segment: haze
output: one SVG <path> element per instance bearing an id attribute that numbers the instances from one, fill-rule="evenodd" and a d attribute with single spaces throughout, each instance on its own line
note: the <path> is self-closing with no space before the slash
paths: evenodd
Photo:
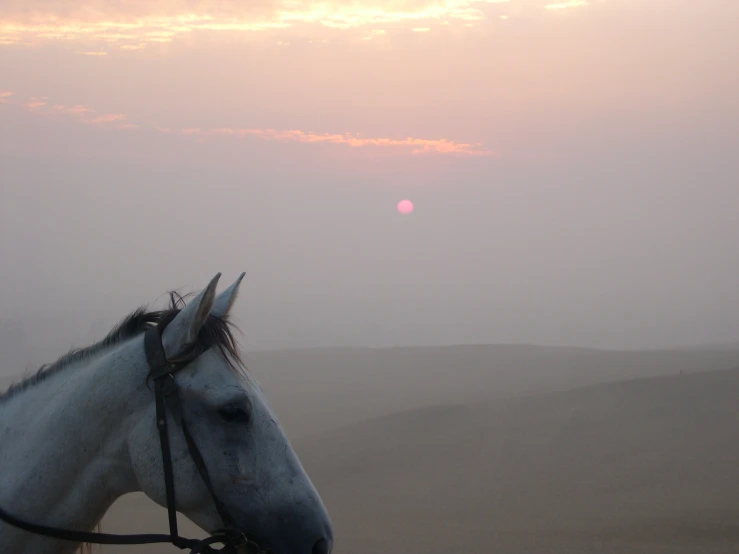
<path id="1" fill-rule="evenodd" d="M 391 0 L 318 1 L 144 0 L 0 0 L 0 391 L 69 350 L 98 340 L 119 320 L 141 304 L 164 306 L 167 291 L 197 292 L 221 271 L 221 290 L 245 270 L 235 313 L 248 371 L 257 379 L 334 521 L 335 554 L 488 552 L 537 553 L 731 554 L 737 552 L 739 433 L 739 3 L 735 0 Z M 77 391 L 97 390 L 100 375 L 83 359 L 7 397 L 0 423 L 0 460 L 20 444 L 23 472 L 1 481 L 19 497 L 60 468 L 32 459 L 40 426 L 71 451 L 113 458 L 103 442 L 86 449 L 83 423 L 101 412 Z M 140 492 L 121 496 L 102 520 L 104 533 L 165 533 L 167 512 Z M 58 411 L 32 405 L 33 387 L 55 387 L 48 396 L 68 401 Z M 166 554 L 172 546 L 147 546 L 138 553 Z M 183 535 L 204 536 L 182 517 Z M 103 547 L 103 554 L 130 553 L 129 547 Z M 402 200 L 412 201 L 413 213 L 398 213 Z M 48 525 L 51 509 L 31 519 Z M 15 510 L 7 491 L 0 506 Z"/>
<path id="2" fill-rule="evenodd" d="M 0 256 L 5 373 L 53 359 L 70 346 L 86 344 L 139 304 L 160 302 L 168 289 L 197 290 L 218 270 L 228 279 L 247 271 L 238 320 L 250 350 L 335 346 L 436 345 L 466 343 L 531 343 L 632 349 L 735 341 L 739 333 L 738 248 L 739 109 L 738 36 L 739 4 L 722 0 L 482 1 L 313 3 L 262 2 L 244 8 L 234 2 L 64 2 L 1 0 L 0 11 Z M 416 205 L 412 216 L 399 216 L 395 204 L 406 197 Z"/>

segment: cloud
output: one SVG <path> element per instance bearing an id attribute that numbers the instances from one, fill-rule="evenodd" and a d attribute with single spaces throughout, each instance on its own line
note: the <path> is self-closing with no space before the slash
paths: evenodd
<path id="1" fill-rule="evenodd" d="M 581 0 L 574 0 L 546 5 L 546 0 L 356 0 L 348 2 L 337 0 L 260 0 L 253 2 L 237 2 L 233 0 L 184 0 L 157 2 L 84 0 L 72 3 L 55 0 L 5 0 L 0 28 L 0 44 L 31 44 L 47 41 L 73 41 L 85 43 L 88 47 L 103 44 L 130 51 L 142 50 L 144 46 L 171 42 L 182 36 L 206 32 L 238 33 L 288 29 L 307 25 L 336 30 L 364 29 L 358 39 L 366 37 L 366 31 L 377 26 L 396 25 L 419 31 L 433 24 L 469 23 L 497 19 L 506 5 L 527 5 L 533 1 L 538 8 L 546 7 L 554 9 L 588 4 Z M 80 51 L 85 55 L 106 55 L 100 48 Z"/>
<path id="2" fill-rule="evenodd" d="M 387 34 L 386 30 L 382 29 L 372 29 L 368 34 L 363 37 L 363 40 L 372 40 L 377 37 L 384 36 Z"/>
<path id="3" fill-rule="evenodd" d="M 373 137 L 363 137 L 357 134 L 345 133 L 346 134 L 316 133 L 299 130 L 252 129 L 236 128 L 226 128 L 208 129 L 190 128 L 181 130 L 184 135 L 205 137 L 222 136 L 238 137 L 255 136 L 265 140 L 271 140 L 283 142 L 295 142 L 311 144 L 325 143 L 348 146 L 353 148 L 372 147 L 405 149 L 414 154 L 432 153 L 471 156 L 495 156 L 494 152 L 485 148 L 480 144 L 462 143 L 444 139 L 423 139 L 411 137 L 400 139 Z"/>
<path id="4" fill-rule="evenodd" d="M 86 123 L 94 124 L 101 123 L 108 123 L 120 121 L 126 119 L 125 115 L 121 114 L 103 114 L 105 115 L 96 116 L 85 120 Z"/>
<path id="5" fill-rule="evenodd" d="M 13 93 L 9 92 L 0 92 L 0 103 L 11 104 L 31 111 L 36 114 L 52 119 L 66 118 L 82 123 L 92 125 L 103 125 L 115 123 L 117 128 L 133 128 L 135 125 L 124 121 L 126 119 L 125 115 L 117 113 L 101 114 L 90 108 L 79 104 L 70 106 L 58 104 L 49 104 L 47 97 L 40 98 L 32 97 L 25 101 L 17 100 Z"/>
<path id="6" fill-rule="evenodd" d="M 60 105 L 54 105 L 53 108 L 55 111 L 71 115 L 80 115 L 88 113 L 91 111 L 90 109 L 80 105 L 71 106 L 71 107 Z"/>
<path id="7" fill-rule="evenodd" d="M 221 137 L 232 139 L 243 139 L 249 137 L 270 141 L 309 144 L 325 144 L 355 148 L 381 148 L 409 152 L 414 155 L 423 154 L 432 154 L 466 156 L 496 156 L 495 152 L 478 143 L 465 143 L 443 138 L 432 139 L 411 137 L 401 138 L 379 137 L 365 137 L 357 133 L 319 133 L 293 129 L 284 130 L 272 129 L 237 128 L 183 128 L 178 131 L 139 121 L 131 121 L 122 113 L 98 113 L 94 109 L 78 104 L 72 105 L 50 104 L 33 98 L 25 102 L 16 102 L 15 105 L 32 109 L 33 113 L 52 119 L 62 118 L 84 124 L 119 130 L 148 130 L 159 134 L 184 136 L 206 140 Z M 10 93 L 0 93 L 0 99 L 9 104 Z"/>
<path id="8" fill-rule="evenodd" d="M 586 6 L 590 3 L 585 0 L 568 0 L 570 1 L 549 4 L 544 7 L 547 9 L 552 10 L 565 9 Z"/>

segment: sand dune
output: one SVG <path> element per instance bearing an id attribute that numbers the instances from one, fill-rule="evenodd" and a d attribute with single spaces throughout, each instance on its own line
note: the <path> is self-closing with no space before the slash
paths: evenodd
<path id="1" fill-rule="evenodd" d="M 425 406 L 481 401 L 486 399 L 543 393 L 632 378 L 726 369 L 739 366 L 739 349 L 627 351 L 608 351 L 591 349 L 516 345 L 482 345 L 415 348 L 367 349 L 333 349 L 254 353 L 247 356 L 248 367 L 255 374 L 291 438 L 341 427 L 369 418 Z"/>
<path id="2" fill-rule="evenodd" d="M 739 551 L 739 486 L 735 474 L 739 461 L 739 368 L 739 353 L 727 349 L 677 352 L 620 352 L 516 346 L 415 349 L 315 351 L 250 354 L 248 361 L 293 439 L 295 447 L 332 513 L 337 533 L 337 553 L 448 553 L 452 552 L 555 553 L 628 552 L 657 554 L 678 552 L 713 553 Z M 122 498 L 105 518 L 104 529 L 109 532 L 163 532 L 166 528 L 166 512 L 138 494 Z M 160 546 L 135 551 L 155 553 L 174 552 L 173 547 Z M 107 553 L 131 552 L 128 547 L 102 549 Z M 203 535 L 185 522 L 185 534 Z"/>
<path id="3" fill-rule="evenodd" d="M 739 370 L 624 382 L 523 399 L 421 409 L 368 421 L 296 443 L 308 469 L 322 492 L 342 533 L 342 552 L 414 552 L 485 551 L 489 548 L 502 552 L 736 552 L 739 548 L 739 488 L 735 474 L 739 461 Z"/>

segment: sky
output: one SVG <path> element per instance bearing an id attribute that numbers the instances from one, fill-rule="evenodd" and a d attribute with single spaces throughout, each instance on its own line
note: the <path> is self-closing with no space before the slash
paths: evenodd
<path id="1" fill-rule="evenodd" d="M 245 346 L 254 349 L 512 342 L 621 348 L 644 348 L 739 340 L 739 155 L 739 34 L 739 3 L 732 0 L 484 0 L 310 2 L 299 0 L 239 2 L 222 0 L 119 1 L 0 0 L 0 318 L 6 326 L 22 325 L 26 344 L 80 345 L 141 304 L 162 302 L 167 290 L 197 291 L 219 270 L 225 286 L 243 270 L 247 275 L 236 311 Z M 415 203 L 411 215 L 399 215 L 395 205 L 405 198 Z"/>

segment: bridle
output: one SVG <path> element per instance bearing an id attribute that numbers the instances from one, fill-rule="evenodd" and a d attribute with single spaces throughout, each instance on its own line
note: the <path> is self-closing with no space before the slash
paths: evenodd
<path id="1" fill-rule="evenodd" d="M 267 554 L 259 546 L 257 542 L 244 533 L 236 530 L 233 519 L 215 493 L 203 458 L 190 433 L 186 422 L 182 415 L 181 403 L 174 375 L 202 354 L 208 348 L 196 348 L 175 360 L 167 359 L 162 343 L 161 334 L 170 320 L 160 322 L 146 331 L 144 338 L 146 356 L 150 369 L 149 378 L 154 379 L 157 427 L 161 445 L 170 534 L 148 534 L 120 535 L 60 529 L 26 522 L 9 514 L 0 507 L 0 520 L 30 533 L 57 539 L 82 543 L 116 545 L 137 545 L 161 543 L 170 543 L 183 550 L 189 549 L 191 554 L 236 554 L 238 547 L 249 547 L 257 554 Z M 175 489 L 167 422 L 167 407 L 182 429 L 190 455 L 213 500 L 224 527 L 203 540 L 189 539 L 180 536 L 178 530 Z M 213 549 L 212 544 L 223 544 L 223 549 Z"/>

